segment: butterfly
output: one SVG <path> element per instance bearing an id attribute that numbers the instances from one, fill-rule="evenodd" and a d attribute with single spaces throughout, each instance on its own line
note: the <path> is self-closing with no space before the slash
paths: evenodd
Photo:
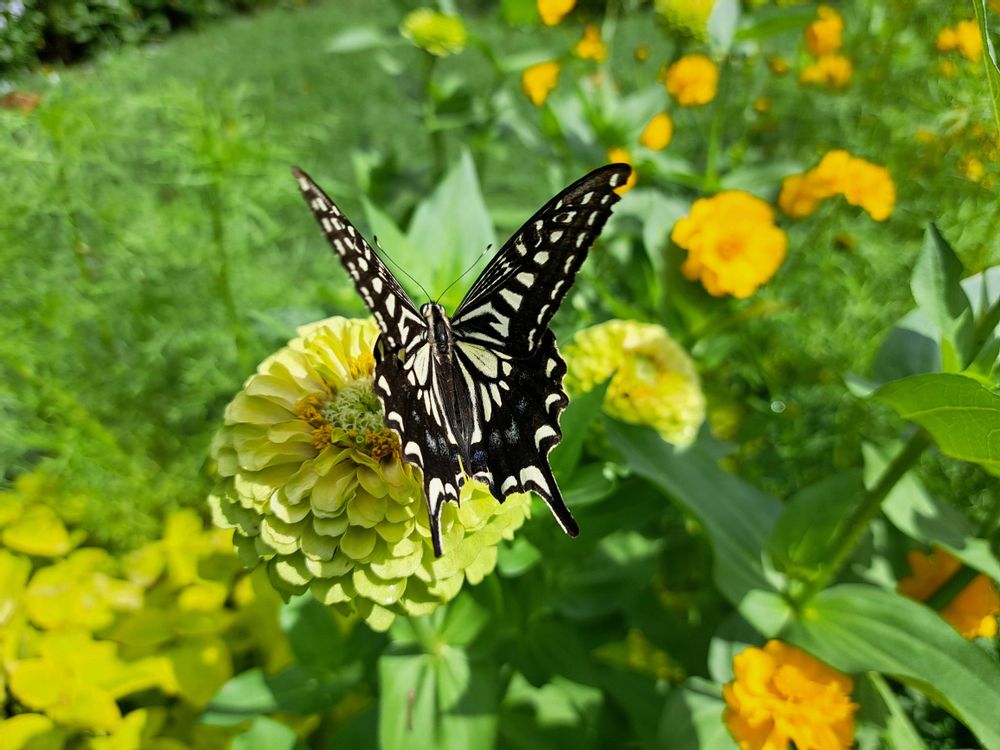
<path id="1" fill-rule="evenodd" d="M 418 309 L 375 251 L 315 182 L 297 167 L 293 169 L 302 195 L 381 331 L 375 345 L 374 389 L 382 405 L 385 424 L 397 434 L 404 459 L 421 469 L 434 554 L 441 556 L 440 516 L 445 502 L 459 502 L 459 492 L 469 476 L 484 483 L 501 504 L 512 493 L 532 491 L 541 496 L 566 534 L 576 538 L 579 527 L 563 500 L 547 458 L 562 437 L 558 418 L 569 402 L 561 381 L 567 371 L 549 324 L 619 198 L 614 189 L 625 184 L 632 170 L 627 164 L 611 164 L 592 171 L 563 190 L 535 213 L 492 258 L 450 318 L 441 305 L 429 301 Z"/>

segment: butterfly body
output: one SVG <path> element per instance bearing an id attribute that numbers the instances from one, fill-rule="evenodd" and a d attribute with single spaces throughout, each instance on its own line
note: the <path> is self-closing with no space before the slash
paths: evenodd
<path id="1" fill-rule="evenodd" d="M 548 465 L 548 454 L 562 438 L 558 417 L 569 401 L 561 385 L 566 369 L 548 325 L 618 198 L 613 189 L 626 181 L 630 167 L 618 163 L 594 171 L 564 190 L 535 214 L 492 259 L 450 319 L 442 305 L 430 302 L 417 309 L 374 251 L 315 183 L 299 170 L 295 170 L 302 193 L 382 331 L 375 348 L 374 390 L 380 399 L 386 424 L 397 433 L 404 458 L 422 470 L 434 554 L 441 555 L 440 511 L 446 501 L 459 502 L 460 491 L 469 476 L 486 484 L 498 502 L 515 492 L 534 491 L 545 501 L 567 535 L 576 536 L 579 531 Z"/>

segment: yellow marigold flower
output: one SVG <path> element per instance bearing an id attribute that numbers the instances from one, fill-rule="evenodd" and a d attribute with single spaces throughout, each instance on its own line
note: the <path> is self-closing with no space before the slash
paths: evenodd
<path id="1" fill-rule="evenodd" d="M 632 165 L 630 152 L 626 149 L 621 147 L 612 147 L 607 152 L 607 159 L 609 163 L 622 163 Z M 613 190 L 618 194 L 622 195 L 632 189 L 636 183 L 638 178 L 636 170 L 633 168 L 626 182 Z"/>
<path id="2" fill-rule="evenodd" d="M 576 0 L 537 0 L 537 7 L 539 15 L 545 25 L 550 26 L 556 25 L 572 10 L 575 5 Z"/>
<path id="3" fill-rule="evenodd" d="M 717 66 L 710 58 L 701 54 L 684 55 L 666 70 L 665 77 L 666 89 L 678 102 L 681 106 L 690 107 L 703 105 L 713 100 L 717 92 L 719 73 Z"/>
<path id="4" fill-rule="evenodd" d="M 802 750 L 845 750 L 852 746 L 854 737 L 854 715 L 858 706 L 849 699 L 854 686 L 851 679 L 797 648 L 772 639 L 762 649 L 750 647 L 733 658 L 734 680 L 724 687 L 723 693 L 727 706 L 723 718 L 730 732 L 742 750 L 786 750 L 792 743 Z"/>
<path id="5" fill-rule="evenodd" d="M 962 56 L 971 61 L 977 62 L 982 58 L 983 50 L 982 38 L 980 34 L 978 24 L 974 18 L 958 22 L 954 27 L 947 27 L 941 30 L 936 39 L 935 45 L 939 52 L 948 52 L 957 50 Z"/>
<path id="6" fill-rule="evenodd" d="M 689 252 L 681 270 L 687 279 L 700 280 L 707 292 L 714 296 L 732 295 L 738 298 L 747 298 L 761 285 L 771 279 L 785 258 L 788 238 L 775 224 L 772 208 L 759 198 L 742 191 L 725 191 L 713 197 L 696 200 L 689 214 L 675 223 L 670 239 Z"/>
<path id="7" fill-rule="evenodd" d="M 566 385 L 571 394 L 586 393 L 611 377 L 603 408 L 609 415 L 631 423 L 647 425 L 656 429 L 665 440 L 680 446 L 688 445 L 694 440 L 705 416 L 705 400 L 694 363 L 681 346 L 659 325 L 622 320 L 613 320 L 579 331 L 565 350 L 567 365 Z"/>
<path id="8" fill-rule="evenodd" d="M 547 61 L 530 66 L 522 72 L 522 89 L 536 107 L 541 107 L 557 84 L 560 68 L 559 63 L 555 61 Z"/>
<path id="9" fill-rule="evenodd" d="M 896 197 L 894 183 L 888 171 L 885 167 L 871 163 L 859 158 L 852 158 L 844 176 L 843 193 L 848 203 L 862 207 L 875 221 L 883 221 L 888 218 L 894 207 Z"/>
<path id="10" fill-rule="evenodd" d="M 837 11 L 827 5 L 820 5 L 817 9 L 818 19 L 809 24 L 804 33 L 806 46 L 810 53 L 817 57 L 835 52 L 841 47 L 844 24 L 843 19 Z"/>
<path id="11" fill-rule="evenodd" d="M 671 29 L 682 34 L 687 34 L 703 42 L 708 40 L 708 22 L 715 0 L 655 0 L 654 5 L 655 10 L 664 20 Z"/>
<path id="12" fill-rule="evenodd" d="M 640 138 L 641 145 L 652 150 L 661 150 L 667 147 L 672 140 L 673 132 L 673 124 L 669 114 L 662 112 L 653 116 L 642 131 Z"/>
<path id="13" fill-rule="evenodd" d="M 576 45 L 573 52 L 582 59 L 591 59 L 597 62 L 602 62 L 606 60 L 608 55 L 608 50 L 606 45 L 601 38 L 599 27 L 595 24 L 588 24 L 584 29 L 584 33 L 582 38 Z"/>
<path id="14" fill-rule="evenodd" d="M 801 72 L 799 78 L 800 83 L 824 86 L 837 89 L 846 87 L 853 75 L 853 67 L 850 59 L 838 54 L 827 54 L 818 58 L 816 62 L 805 67 Z"/>
<path id="15" fill-rule="evenodd" d="M 998 632 L 997 617 L 1000 612 L 1000 598 L 994 585 L 985 575 L 980 574 L 945 606 L 940 615 L 966 638 L 971 639 L 979 637 L 994 638 Z M 897 588 L 901 594 L 920 601 L 926 601 L 960 569 L 961 563 L 947 551 L 936 549 L 929 555 L 919 550 L 910 550 L 906 555 L 912 574 L 899 580 Z"/>
<path id="16" fill-rule="evenodd" d="M 846 176 L 851 166 L 853 158 L 847 150 L 837 149 L 826 153 L 815 169 L 811 170 L 808 174 L 815 183 L 817 192 L 824 198 L 843 193 L 846 185 Z"/>
<path id="17" fill-rule="evenodd" d="M 431 8 L 418 8 L 408 14 L 404 19 L 400 27 L 401 34 L 418 46 L 434 56 L 443 57 L 461 52 L 466 46 L 468 39 L 468 33 L 461 18 L 443 14 Z"/>
<path id="18" fill-rule="evenodd" d="M 804 174 L 792 175 L 784 178 L 778 200 L 778 205 L 782 212 L 793 218 L 802 218 L 815 212 L 822 200 L 827 196 L 818 191 L 819 184 L 817 180 L 811 178 L 809 173 Z"/>
<path id="19" fill-rule="evenodd" d="M 419 470 L 401 459 L 398 437 L 384 425 L 383 411 L 372 386 L 375 361 L 372 352 L 379 329 L 373 321 L 335 317 L 299 328 L 299 337 L 264 361 L 225 410 L 225 423 L 211 446 L 220 481 L 209 500 L 216 525 L 236 530 L 232 539 L 243 562 L 251 567 L 264 563 L 273 585 L 286 594 L 306 592 L 344 614 L 358 613 L 373 629 L 386 630 L 398 614 L 417 616 L 429 613 L 458 594 L 466 580 L 477 584 L 497 563 L 497 544 L 521 526 L 530 508 L 529 495 L 512 496 L 499 505 L 483 484 L 469 480 L 461 491 L 461 504 L 445 503 L 440 519 L 443 557 L 434 556 Z"/>

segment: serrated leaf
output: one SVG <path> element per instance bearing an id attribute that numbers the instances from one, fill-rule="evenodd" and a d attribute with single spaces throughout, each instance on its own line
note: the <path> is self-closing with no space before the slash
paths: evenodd
<path id="1" fill-rule="evenodd" d="M 963 369 L 975 355 L 972 350 L 974 323 L 972 307 L 961 285 L 963 270 L 962 264 L 951 247 L 932 222 L 926 230 L 923 245 L 911 278 L 911 290 L 919 308 L 936 327 L 941 335 L 943 343 L 948 342 L 950 349 L 942 345 L 942 356 L 946 370 Z"/>
<path id="2" fill-rule="evenodd" d="M 1000 474 L 1000 397 L 975 380 L 960 374 L 935 373 L 914 376 L 889 383 L 876 391 L 875 397 L 888 404 L 903 418 L 918 424 L 928 432 L 942 452 L 952 457 L 978 464 L 991 473 Z"/>
<path id="3" fill-rule="evenodd" d="M 1000 666 L 981 649 L 964 639 L 932 609 L 896 593 L 862 585 L 840 585 L 820 593 L 786 632 L 785 639 L 845 673 L 879 672 L 916 687 L 967 725 L 985 747 L 1000 747 L 1000 725 L 996 720 L 996 708 L 1000 703 Z"/>

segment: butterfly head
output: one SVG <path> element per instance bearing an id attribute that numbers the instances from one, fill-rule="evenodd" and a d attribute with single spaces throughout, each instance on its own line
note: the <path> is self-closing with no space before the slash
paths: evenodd
<path id="1" fill-rule="evenodd" d="M 442 347 L 446 347 L 450 346 L 451 340 L 451 327 L 446 313 L 444 307 L 437 303 L 429 302 L 424 304 L 420 308 L 420 314 L 425 320 L 435 343 Z"/>

